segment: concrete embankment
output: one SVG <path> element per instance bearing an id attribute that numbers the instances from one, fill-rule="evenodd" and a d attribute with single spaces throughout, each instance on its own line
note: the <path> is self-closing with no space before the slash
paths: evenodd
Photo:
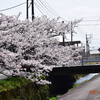
<path id="1" fill-rule="evenodd" d="M 100 100 L 100 74 L 94 77 L 88 81 L 75 88 L 63 95 L 56 100 Z"/>
<path id="2" fill-rule="evenodd" d="M 10 77 L 6 79 L 0 81 L 0 100 L 48 100 L 47 97 L 49 97 L 49 89 L 48 85 L 38 85 L 34 83 L 29 80 L 23 79 L 25 78 L 17 77 Z"/>

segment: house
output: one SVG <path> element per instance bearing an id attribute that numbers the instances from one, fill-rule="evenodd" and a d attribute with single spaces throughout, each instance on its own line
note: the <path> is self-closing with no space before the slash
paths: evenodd
<path id="1" fill-rule="evenodd" d="M 60 45 L 63 45 L 68 46 L 77 44 L 77 47 L 79 43 L 80 44 L 82 43 L 79 41 L 68 41 L 66 42 L 60 42 L 59 46 Z"/>
<path id="2" fill-rule="evenodd" d="M 91 50 L 90 53 L 90 59 L 100 59 L 100 52 L 97 50 Z"/>

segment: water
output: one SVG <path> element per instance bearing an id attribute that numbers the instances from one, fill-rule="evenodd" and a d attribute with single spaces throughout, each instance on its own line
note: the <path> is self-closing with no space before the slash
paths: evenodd
<path id="1" fill-rule="evenodd" d="M 89 80 L 94 76 L 100 74 L 98 73 L 92 73 L 94 74 L 89 74 L 77 80 L 74 84 L 78 84 L 84 82 L 85 80 Z"/>

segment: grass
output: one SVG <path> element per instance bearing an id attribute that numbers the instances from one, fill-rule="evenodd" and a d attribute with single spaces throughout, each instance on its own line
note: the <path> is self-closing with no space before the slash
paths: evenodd
<path id="1" fill-rule="evenodd" d="M 19 87 L 23 85 L 28 83 L 29 82 L 31 81 L 24 79 L 26 78 L 18 77 L 8 77 L 8 78 L 0 81 L 0 92 L 9 90 L 12 89 L 16 89 L 14 88 Z"/>
<path id="2" fill-rule="evenodd" d="M 47 97 L 48 100 L 56 100 L 62 95 L 58 95 L 55 97 L 50 97 L 52 98 Z"/>
<path id="3" fill-rule="evenodd" d="M 70 89 L 69 90 L 69 91 L 75 88 L 85 82 L 89 81 L 90 80 L 86 80 L 83 82 L 78 84 L 72 85 L 74 86 Z M 96 76 L 98 75 L 94 75 L 91 79 L 95 77 Z"/>
<path id="4" fill-rule="evenodd" d="M 84 82 L 78 84 L 74 84 L 72 88 L 70 89 L 69 90 L 69 91 L 75 88 L 83 83 L 88 81 L 89 80 L 85 80 Z"/>
<path id="5" fill-rule="evenodd" d="M 47 85 L 38 85 L 34 83 L 33 83 L 29 80 L 24 79 L 26 78 L 18 77 L 10 77 L 6 79 L 0 81 L 0 100 L 9 100 L 7 99 L 12 100 L 47 100 L 46 96 L 47 97 L 49 97 L 49 86 Z"/>

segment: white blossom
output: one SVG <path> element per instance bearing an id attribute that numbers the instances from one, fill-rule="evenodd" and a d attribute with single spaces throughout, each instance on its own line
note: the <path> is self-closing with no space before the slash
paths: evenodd
<path id="1" fill-rule="evenodd" d="M 33 21 L 34 22 L 30 22 L 29 20 L 22 21 L 18 20 L 19 15 L 14 17 L 15 16 L 6 16 L 2 14 L 0 14 L 0 72 L 2 73 L 6 70 L 5 74 L 13 76 L 19 76 L 24 77 L 28 79 L 30 79 L 38 84 L 48 84 L 52 83 L 47 81 L 48 80 L 42 80 L 41 77 L 43 75 L 47 76 L 49 72 L 52 71 L 53 67 L 61 66 L 70 66 L 76 63 L 74 60 L 74 57 L 80 57 L 80 56 L 79 52 L 82 51 L 82 46 L 81 48 L 77 47 L 70 46 L 69 48 L 68 46 L 64 47 L 59 45 L 59 41 L 55 38 L 51 37 L 55 35 L 56 36 L 60 34 L 58 33 L 65 32 L 66 32 L 66 35 L 70 29 L 69 27 L 69 23 L 63 23 L 58 21 L 58 19 L 53 19 L 51 20 L 46 17 L 47 16 L 43 16 L 40 18 L 36 17 Z M 43 20 L 43 17 L 45 17 L 45 20 Z M 28 73 L 27 71 L 28 69 Z"/>

